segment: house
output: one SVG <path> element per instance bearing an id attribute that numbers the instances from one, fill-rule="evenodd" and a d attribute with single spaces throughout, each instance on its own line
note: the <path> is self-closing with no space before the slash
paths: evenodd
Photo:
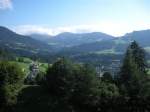
<path id="1" fill-rule="evenodd" d="M 39 72 L 39 64 L 36 62 L 32 62 L 29 66 L 29 72 L 28 79 L 34 80 L 37 75 Z"/>

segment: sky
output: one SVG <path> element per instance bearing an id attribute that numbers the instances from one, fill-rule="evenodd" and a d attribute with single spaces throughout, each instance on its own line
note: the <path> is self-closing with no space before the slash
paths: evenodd
<path id="1" fill-rule="evenodd" d="M 150 29 L 150 0 L 0 0 L 0 26 L 4 26 L 9 28 L 14 31 L 20 34 L 28 34 L 37 33 L 53 35 L 63 32 L 83 33 L 90 32 L 101 32 L 109 34 L 115 36 L 121 36 L 129 32 L 140 30 Z"/>

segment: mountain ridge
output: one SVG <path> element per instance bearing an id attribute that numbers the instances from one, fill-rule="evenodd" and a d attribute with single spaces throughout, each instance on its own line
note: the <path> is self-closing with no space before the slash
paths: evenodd
<path id="1" fill-rule="evenodd" d="M 91 33 L 78 34 L 65 32 L 55 36 L 57 37 L 51 37 L 52 40 L 49 40 L 49 36 L 45 38 L 46 43 L 42 40 L 38 40 L 34 38 L 37 36 L 33 37 L 28 36 L 20 35 L 4 27 L 0 27 L 0 48 L 6 48 L 10 50 L 10 51 L 20 55 L 26 56 L 31 55 L 37 55 L 37 56 L 41 54 L 54 56 L 58 55 L 59 56 L 67 55 L 66 56 L 76 57 L 78 56 L 83 57 L 86 55 L 90 54 L 90 55 L 94 54 L 98 55 L 102 55 L 104 54 L 109 55 L 113 54 L 114 55 L 123 54 L 130 43 L 131 42 L 135 40 L 136 41 L 150 54 L 150 30 L 146 30 L 136 31 L 129 33 L 119 38 L 116 38 L 112 36 L 108 35 L 104 33 L 95 32 Z M 97 36 L 99 33 L 101 37 Z M 106 39 L 105 36 L 109 38 Z M 41 37 L 42 36 L 38 37 L 41 38 Z M 68 36 L 63 36 L 66 35 Z"/>
<path id="2" fill-rule="evenodd" d="M 58 46 L 63 48 L 64 47 L 70 47 L 79 45 L 87 43 L 95 42 L 103 40 L 107 40 L 115 38 L 114 37 L 110 35 L 103 33 L 99 32 L 85 33 L 74 33 L 68 32 L 65 32 L 61 33 L 55 36 L 50 36 L 49 39 L 47 35 L 41 35 L 40 41 L 41 39 L 41 42 L 43 37 L 43 41 L 49 44 L 50 45 Z M 31 37 L 33 37 L 35 39 L 39 40 L 39 35 L 38 37 L 37 35 L 38 38 L 36 38 L 36 37 L 31 35 Z"/>
<path id="3" fill-rule="evenodd" d="M 14 52 L 20 55 L 21 54 L 25 55 L 28 54 L 39 54 L 52 52 L 51 51 L 52 48 L 48 45 L 43 42 L 36 40 L 28 36 L 21 35 L 14 32 L 5 27 L 2 27 L 1 25 L 0 30 L 0 47 L 3 48 L 7 49 L 11 52 Z"/>

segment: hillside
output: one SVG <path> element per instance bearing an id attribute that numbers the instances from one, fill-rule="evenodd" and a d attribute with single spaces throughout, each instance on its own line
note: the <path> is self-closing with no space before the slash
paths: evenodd
<path id="1" fill-rule="evenodd" d="M 148 49 L 150 46 L 150 30 L 144 30 L 142 31 L 137 31 L 130 33 L 127 34 L 121 37 L 116 38 L 108 40 L 103 40 L 99 42 L 96 42 L 85 44 L 80 45 L 68 48 L 69 49 L 64 49 L 64 53 L 65 52 L 69 54 L 84 53 L 117 53 L 115 54 L 122 53 L 120 54 L 124 53 L 124 52 L 126 48 L 130 43 L 131 42 L 135 40 L 136 41 L 142 46 L 140 47 L 145 47 L 143 48 Z"/>
<path id="2" fill-rule="evenodd" d="M 127 34 L 121 37 L 116 38 L 108 40 L 103 40 L 99 42 L 88 43 L 80 45 L 67 48 L 63 49 L 62 51 L 57 54 L 60 56 L 67 56 L 72 58 L 76 60 L 78 60 L 84 62 L 102 63 L 104 59 L 106 64 L 107 63 L 111 62 L 111 60 L 115 60 L 117 59 L 121 60 L 123 58 L 123 54 L 124 54 L 128 45 L 133 41 L 137 41 L 140 45 L 142 47 L 146 50 L 147 58 L 149 58 L 150 52 L 150 30 L 142 30 L 140 31 L 135 31 Z"/>
<path id="3" fill-rule="evenodd" d="M 114 38 L 113 36 L 103 33 L 99 32 L 87 33 L 77 33 L 63 32 L 65 33 L 61 33 L 55 36 L 49 36 L 49 37 L 48 39 L 48 35 L 44 35 L 36 34 L 31 35 L 31 37 L 33 37 L 35 39 L 46 42 L 47 43 L 50 45 L 54 46 L 58 48 L 59 46 L 60 48 L 63 47 L 61 48 L 66 47 L 70 47 L 79 45 L 88 43 L 97 42 L 104 40 L 109 40 Z"/>
<path id="4" fill-rule="evenodd" d="M 46 42 L 47 43 L 55 48 L 55 50 L 61 50 L 60 53 L 65 54 L 76 54 L 74 55 L 86 53 L 87 54 L 91 53 L 102 54 L 123 54 L 126 48 L 129 44 L 131 42 L 135 40 L 136 41 L 149 52 L 150 52 L 150 30 L 142 30 L 140 31 L 135 31 L 127 34 L 121 37 L 113 38 L 115 37 L 102 33 L 99 32 L 87 33 L 78 34 L 66 32 L 56 35 L 57 36 L 39 35 L 38 34 L 31 36 L 35 39 Z"/>
<path id="5" fill-rule="evenodd" d="M 3 49 L 7 49 L 8 51 L 18 55 L 28 56 L 32 55 L 41 54 L 47 54 L 51 52 L 52 52 L 52 48 L 48 45 L 43 42 L 36 40 L 28 36 L 25 36 L 17 34 L 8 29 L 4 27 L 0 27 L 0 48 Z"/>
<path id="6" fill-rule="evenodd" d="M 129 42 L 134 40 L 138 42 L 141 46 L 146 47 L 150 46 L 150 30 L 142 30 L 140 31 L 134 31 L 130 33 L 128 33 L 122 37 L 123 40 Z"/>

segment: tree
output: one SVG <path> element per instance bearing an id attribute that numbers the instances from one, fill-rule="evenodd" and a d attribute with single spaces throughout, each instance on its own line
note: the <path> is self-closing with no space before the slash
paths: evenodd
<path id="1" fill-rule="evenodd" d="M 21 69 L 17 64 L 8 62 L 0 62 L 0 111 L 6 111 L 4 110 L 9 108 L 7 107 L 14 105 L 16 103 L 17 99 L 17 97 L 16 97 L 20 88 L 22 87 L 23 82 L 24 74 Z"/>
<path id="2" fill-rule="evenodd" d="M 44 84 L 45 78 L 45 73 L 40 71 L 35 78 L 35 80 L 36 84 L 40 85 Z"/>
<path id="3" fill-rule="evenodd" d="M 92 92 L 97 85 L 96 84 L 96 72 L 88 65 L 75 64 L 68 60 L 63 58 L 54 63 L 50 68 L 49 66 L 46 76 L 46 84 L 50 93 L 52 94 L 50 95 L 56 98 L 55 104 L 57 101 L 57 104 L 62 105 L 64 105 L 61 107 L 66 107 L 70 109 L 70 110 L 74 109 L 79 111 L 80 110 L 87 109 L 87 106 L 90 102 L 90 100 L 89 100 L 92 96 Z"/>
<path id="4" fill-rule="evenodd" d="M 111 74 L 109 72 L 105 72 L 101 78 L 102 81 L 109 82 L 113 82 L 113 78 Z"/>
<path id="5" fill-rule="evenodd" d="M 66 110 L 66 112 L 68 108 L 70 108 L 68 103 L 68 99 L 69 99 L 71 92 L 70 94 L 72 87 L 73 76 L 74 70 L 74 66 L 72 62 L 71 61 L 64 58 L 58 60 L 51 66 L 49 66 L 49 67 L 46 74 L 46 86 L 49 92 L 53 99 L 53 104 L 55 104 L 55 106 L 53 107 L 55 107 L 53 111 L 57 111 L 56 110 L 58 107 L 61 111 Z"/>
<path id="6" fill-rule="evenodd" d="M 22 57 L 18 57 L 18 62 L 24 62 L 24 58 Z"/>
<path id="7" fill-rule="evenodd" d="M 129 46 L 125 55 L 125 56 L 122 67 L 121 66 L 121 70 L 118 79 L 119 77 L 119 85 L 123 94 L 125 94 L 129 96 L 135 96 L 139 95 L 140 92 L 145 79 L 147 76 L 147 72 L 146 70 L 147 68 L 144 50 L 134 41 L 135 42 L 132 42 L 130 46 Z"/>
<path id="8" fill-rule="evenodd" d="M 93 100 L 90 100 L 96 102 L 95 105 L 97 109 L 98 112 L 100 111 L 101 112 L 116 112 L 116 105 L 118 101 L 117 100 L 120 96 L 119 90 L 118 88 L 115 84 L 108 82 L 101 81 L 99 84 L 99 85 L 96 92 L 95 93 L 94 97 L 93 95 Z"/>
<path id="9" fill-rule="evenodd" d="M 136 42 L 137 41 L 135 41 L 131 43 L 130 47 L 131 53 L 132 51 L 132 56 L 133 60 L 137 66 L 140 72 L 144 74 L 148 73 L 147 72 L 146 68 L 147 70 L 147 64 L 145 56 L 145 52 L 144 49 L 139 46 Z"/>
<path id="10" fill-rule="evenodd" d="M 73 104 L 75 109 L 80 112 L 80 111 L 82 112 L 86 111 L 86 112 L 90 111 L 91 112 L 93 108 L 94 103 L 92 101 L 95 91 L 96 93 L 96 88 L 98 88 L 98 78 L 96 76 L 96 72 L 93 67 L 87 64 L 83 65 L 78 65 L 78 66 L 75 72 L 74 73 L 74 80 L 72 84 L 73 86 L 73 92 L 72 92 L 70 100 L 71 104 Z"/>
<path id="11" fill-rule="evenodd" d="M 51 94 L 54 94 L 59 96 L 59 95 L 61 96 L 66 94 L 68 92 L 64 90 L 68 88 L 65 88 L 69 82 L 68 83 L 68 78 L 70 78 L 70 77 L 73 73 L 73 66 L 71 62 L 63 58 L 64 59 L 60 59 L 51 66 L 48 68 L 46 76 L 46 83 L 49 90 Z"/>

